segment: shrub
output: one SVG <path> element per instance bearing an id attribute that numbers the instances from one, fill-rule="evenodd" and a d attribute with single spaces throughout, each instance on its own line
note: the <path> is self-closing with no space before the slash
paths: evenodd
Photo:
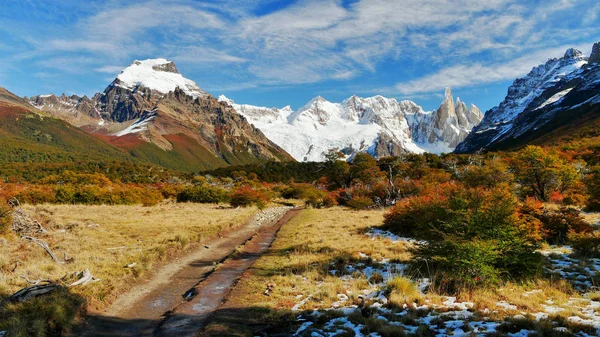
<path id="1" fill-rule="evenodd" d="M 587 208 L 592 211 L 600 211 L 600 167 L 596 167 L 586 179 L 586 185 L 589 196 L 587 203 Z"/>
<path id="2" fill-rule="evenodd" d="M 426 240 L 439 238 L 439 233 L 436 228 L 439 228 L 443 222 L 447 221 L 449 216 L 448 211 L 448 196 L 458 187 L 454 184 L 442 184 L 436 188 L 425 191 L 423 195 L 409 198 L 400 201 L 385 214 L 384 227 L 389 230 L 403 236 Z"/>
<path id="3" fill-rule="evenodd" d="M 205 185 L 199 185 L 197 186 L 189 187 L 177 193 L 177 202 L 184 202 L 207 203 L 220 203 L 229 201 L 229 195 L 227 191 L 221 188 Z"/>
<path id="4" fill-rule="evenodd" d="M 586 221 L 581 217 L 580 213 L 577 209 L 566 207 L 562 207 L 558 210 L 545 210 L 540 219 L 543 223 L 544 237 L 547 242 L 554 244 L 564 244 L 567 240 L 568 233 L 584 233 L 591 232 L 592 229 Z"/>
<path id="5" fill-rule="evenodd" d="M 11 227 L 12 223 L 12 209 L 6 200 L 2 198 L 0 198 L 0 235 L 2 235 L 7 234 Z"/>
<path id="6" fill-rule="evenodd" d="M 375 205 L 373 201 L 370 197 L 362 196 L 355 196 L 347 202 L 347 206 L 350 208 L 357 210 L 361 210 L 368 209 L 374 206 Z"/>
<path id="7" fill-rule="evenodd" d="M 485 240 L 466 240 L 454 238 L 445 240 L 432 242 L 416 249 L 415 252 L 418 257 L 427 261 L 433 271 L 434 275 L 433 279 L 440 290 L 452 292 L 464 288 L 472 288 L 479 285 L 495 285 L 501 280 L 501 272 L 495 265 L 499 255 L 496 245 Z"/>
<path id="8" fill-rule="evenodd" d="M 259 209 L 263 209 L 268 201 L 268 196 L 264 193 L 260 191 L 255 190 L 249 186 L 244 186 L 239 188 L 231 194 L 230 201 L 231 206 L 236 207 L 246 207 L 256 205 Z"/>
<path id="9" fill-rule="evenodd" d="M 571 232 L 568 236 L 568 240 L 570 244 L 578 255 L 588 258 L 596 258 L 600 257 L 600 234 L 595 232 L 587 233 L 577 233 Z"/>
<path id="10" fill-rule="evenodd" d="M 485 161 L 480 165 L 475 165 L 466 169 L 462 177 L 462 181 L 469 187 L 483 187 L 492 188 L 501 184 L 509 184 L 514 178 L 510 172 L 508 166 L 504 162 L 499 159 L 491 159 L 486 161 Z"/>
<path id="11" fill-rule="evenodd" d="M 541 256 L 535 252 L 536 247 L 525 235 L 521 221 L 517 214 L 517 202 L 507 185 L 490 189 L 484 188 L 468 188 L 455 184 L 447 184 L 433 190 L 426 195 L 410 199 L 397 205 L 386 216 L 386 223 L 390 229 L 404 236 L 411 234 L 420 239 L 430 240 L 429 242 L 416 246 L 412 250 L 416 258 L 412 267 L 426 273 L 432 273 L 437 286 L 443 291 L 454 292 L 466 288 L 494 285 L 505 279 L 523 279 L 537 274 L 541 269 Z"/>
<path id="12" fill-rule="evenodd" d="M 304 199 L 307 206 L 316 207 L 314 208 L 331 207 L 336 204 L 334 197 L 325 191 L 320 190 L 314 186 L 310 184 L 292 184 L 284 189 L 281 194 L 283 198 L 290 199 Z"/>
<path id="13" fill-rule="evenodd" d="M 532 197 L 527 197 L 521 204 L 517 212 L 518 217 L 521 230 L 529 241 L 537 243 L 541 242 L 546 236 L 546 231 L 541 220 L 544 212 L 542 202 Z"/>

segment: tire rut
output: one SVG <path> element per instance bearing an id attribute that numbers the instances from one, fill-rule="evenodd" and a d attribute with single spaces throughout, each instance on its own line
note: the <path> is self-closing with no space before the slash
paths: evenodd
<path id="1" fill-rule="evenodd" d="M 186 302 L 182 303 L 169 313 L 154 332 L 153 336 L 159 337 L 168 336 L 193 336 L 207 324 L 212 316 L 226 300 L 228 295 L 235 286 L 241 276 L 273 243 L 280 228 L 298 213 L 301 209 L 291 209 L 273 225 L 264 227 L 247 242 L 241 250 L 237 252 L 223 263 L 210 275 L 203 281 L 198 284 L 194 289 L 196 295 Z"/>
<path id="2" fill-rule="evenodd" d="M 158 270 L 149 282 L 143 283 L 121 296 L 107 309 L 103 312 L 88 314 L 85 323 L 77 329 L 76 336 L 90 337 L 95 336 L 150 336 L 160 334 L 161 327 L 177 314 L 178 308 L 198 298 L 199 291 L 208 280 L 231 260 L 236 260 L 239 255 L 238 247 L 243 246 L 241 251 L 245 250 L 248 245 L 253 246 L 256 238 L 273 229 L 295 209 L 288 208 L 270 208 L 258 214 L 244 226 L 230 233 L 226 236 L 211 241 L 209 245 L 201 248 L 169 263 Z"/>

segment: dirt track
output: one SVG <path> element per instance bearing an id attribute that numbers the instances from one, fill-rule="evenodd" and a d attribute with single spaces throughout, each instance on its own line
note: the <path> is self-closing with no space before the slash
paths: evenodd
<path id="1" fill-rule="evenodd" d="M 200 329 L 205 321 L 220 306 L 240 275 L 271 245 L 279 228 L 297 214 L 299 210 L 282 208 L 268 210 L 229 235 L 207 243 L 208 248 L 202 247 L 181 258 L 168 263 L 155 273 L 151 279 L 120 297 L 105 312 L 90 314 L 78 335 L 85 336 L 191 336 Z M 244 245 L 240 251 L 235 251 L 240 245 Z"/>

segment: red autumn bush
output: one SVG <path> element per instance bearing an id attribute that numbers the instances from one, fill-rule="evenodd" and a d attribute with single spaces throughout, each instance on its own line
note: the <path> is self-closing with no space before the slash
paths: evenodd
<path id="1" fill-rule="evenodd" d="M 236 207 L 246 207 L 256 205 L 259 209 L 263 209 L 266 205 L 269 200 L 268 195 L 261 191 L 255 190 L 251 187 L 246 185 L 239 188 L 232 193 L 230 198 L 230 202 L 231 206 Z"/>

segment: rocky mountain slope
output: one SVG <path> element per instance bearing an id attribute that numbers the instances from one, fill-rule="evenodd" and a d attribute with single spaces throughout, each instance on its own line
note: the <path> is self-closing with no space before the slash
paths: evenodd
<path id="1" fill-rule="evenodd" d="M 11 163 L 50 162 L 57 163 L 87 160 L 100 161 L 136 161 L 129 154 L 59 119 L 53 118 L 46 113 L 31 107 L 27 101 L 0 87 L 0 163 Z"/>
<path id="2" fill-rule="evenodd" d="M 508 89 L 508 94 L 503 102 L 486 112 L 483 120 L 455 150 L 460 153 L 467 153 L 482 150 L 504 149 L 521 146 L 528 143 L 541 143 L 548 142 L 550 133 L 555 138 L 561 137 L 567 132 L 583 122 L 588 123 L 599 118 L 600 102 L 600 43 L 596 43 L 589 58 L 584 56 L 581 51 L 574 49 L 567 50 L 563 57 L 550 59 L 545 63 L 534 68 L 525 77 L 516 79 Z"/>
<path id="3" fill-rule="evenodd" d="M 238 104 L 224 96 L 220 96 L 219 100 L 227 103 L 244 116 L 270 139 L 284 149 L 298 161 L 321 161 L 330 149 L 337 149 L 350 158 L 358 151 L 365 151 L 376 157 L 381 157 L 405 153 L 440 152 L 451 152 L 484 117 L 475 105 L 468 107 L 458 99 L 455 105 L 450 88 L 447 88 L 443 102 L 436 111 L 425 111 L 413 101 L 399 101 L 381 96 L 361 98 L 354 95 L 340 103 L 332 103 L 319 96 L 313 99 L 295 112 L 288 106 L 280 109 Z"/>
<path id="4" fill-rule="evenodd" d="M 292 159 L 286 152 L 273 143 L 228 105 L 220 102 L 200 89 L 196 83 L 182 76 L 178 71 L 174 63 L 163 59 L 153 59 L 142 61 L 135 61 L 120 73 L 117 77 L 104 91 L 91 97 L 41 95 L 27 99 L 35 107 L 96 135 L 139 158 L 174 169 L 196 170 L 217 168 L 231 164 L 238 165 L 272 160 L 279 161 Z"/>

